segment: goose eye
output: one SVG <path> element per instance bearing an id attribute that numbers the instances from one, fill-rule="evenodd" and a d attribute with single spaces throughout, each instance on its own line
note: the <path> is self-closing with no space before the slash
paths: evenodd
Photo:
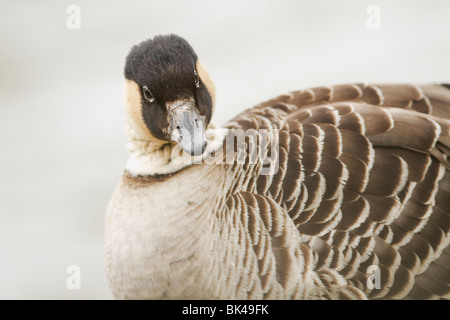
<path id="1" fill-rule="evenodd" d="M 148 102 L 153 103 L 155 100 L 152 94 L 149 89 L 145 86 L 143 86 L 143 93 L 145 98 Z"/>
<path id="2" fill-rule="evenodd" d="M 195 84 L 196 88 L 200 88 L 200 80 L 198 74 L 196 70 L 194 70 L 195 78 Z"/>

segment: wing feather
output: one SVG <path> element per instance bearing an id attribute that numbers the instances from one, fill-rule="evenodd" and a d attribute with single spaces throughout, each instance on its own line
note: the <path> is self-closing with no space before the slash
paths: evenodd
<path id="1" fill-rule="evenodd" d="M 273 176 L 259 175 L 256 168 L 254 182 L 241 182 L 232 194 L 246 192 L 240 199 L 229 202 L 229 207 L 248 217 L 244 225 L 248 229 L 261 283 L 265 297 L 276 297 L 284 290 L 292 296 L 348 298 L 360 297 L 397 299 L 408 298 L 448 298 L 450 281 L 449 245 L 450 239 L 450 85 L 364 84 L 359 83 L 294 91 L 262 103 L 240 115 L 228 124 L 227 128 L 278 130 L 280 135 L 278 152 L 279 170 Z M 367 288 L 367 268 L 371 266 L 378 266 L 380 274 L 381 288 Z M 294 268 L 300 268 L 302 282 L 296 287 L 292 285 Z M 241 165 L 247 172 L 251 168 Z"/>

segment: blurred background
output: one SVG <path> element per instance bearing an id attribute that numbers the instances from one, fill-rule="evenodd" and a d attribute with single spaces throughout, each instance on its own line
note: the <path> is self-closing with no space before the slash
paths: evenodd
<path id="1" fill-rule="evenodd" d="M 450 1 L 374 0 L 368 1 L 232 0 L 74 1 L 41 1 L 0 2 L 0 299 L 112 299 L 105 277 L 103 254 L 103 224 L 106 206 L 123 170 L 127 157 L 124 135 L 122 93 L 124 59 L 132 45 L 158 34 L 177 33 L 189 41 L 215 81 L 217 88 L 217 104 L 214 122 L 221 124 L 248 107 L 284 92 L 316 86 L 352 82 L 450 82 Z M 77 266 L 80 276 L 78 289 L 70 285 L 72 278 L 71 265 Z M 72 5 L 79 9 L 79 21 L 75 15 Z"/>

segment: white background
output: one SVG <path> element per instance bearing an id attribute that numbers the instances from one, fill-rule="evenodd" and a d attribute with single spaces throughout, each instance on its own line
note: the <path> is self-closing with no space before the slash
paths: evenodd
<path id="1" fill-rule="evenodd" d="M 377 1 L 221 0 L 105 1 L 12 1 L 0 5 L 0 299 L 112 299 L 106 282 L 103 255 L 103 225 L 105 208 L 113 190 L 121 175 L 127 158 L 123 130 L 122 89 L 124 60 L 131 46 L 156 34 L 177 33 L 189 41 L 216 82 L 217 94 L 216 123 L 222 124 L 245 108 L 284 92 L 315 86 L 351 82 L 450 82 L 450 1 Z M 69 290 L 66 286 L 68 265 L 79 265 L 81 272 L 81 290 Z M 69 16 L 66 11 L 69 5 L 78 5 L 81 10 L 81 30 L 69 30 L 65 24 Z M 381 30 L 369 30 L 366 25 L 369 15 L 366 11 L 369 5 L 377 5 L 381 11 Z"/>

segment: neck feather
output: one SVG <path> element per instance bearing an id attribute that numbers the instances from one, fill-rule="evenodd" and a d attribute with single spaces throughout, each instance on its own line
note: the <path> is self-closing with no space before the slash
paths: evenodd
<path id="1" fill-rule="evenodd" d="M 201 156 L 191 156 L 184 152 L 178 144 L 171 142 L 166 142 L 153 140 L 143 139 L 138 136 L 130 125 L 126 124 L 127 149 L 130 154 L 130 156 L 125 169 L 133 176 L 137 176 L 160 175 L 173 173 L 193 164 L 201 163 L 205 155 L 215 152 L 221 147 L 227 130 L 215 126 L 211 122 L 205 133 L 208 143 L 206 152 Z"/>

